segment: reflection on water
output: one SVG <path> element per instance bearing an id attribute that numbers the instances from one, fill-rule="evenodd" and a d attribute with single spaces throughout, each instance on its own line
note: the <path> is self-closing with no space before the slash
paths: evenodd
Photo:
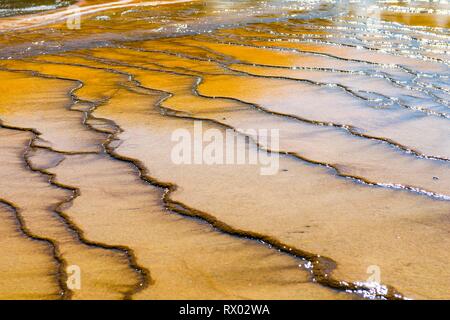
<path id="1" fill-rule="evenodd" d="M 313 0 L 191 1 L 83 0 L 74 7 L 0 19 L 0 120 L 0 173 L 10 178 L 0 180 L 0 209 L 25 220 L 30 230 L 20 233 L 6 225 L 4 229 L 24 255 L 35 256 L 42 265 L 24 281 L 38 297 L 56 298 L 58 289 L 68 298 L 96 297 L 95 291 L 112 298 L 318 298 L 343 299 L 359 297 L 376 299 L 419 298 L 449 298 L 450 237 L 450 161 L 449 4 L 445 1 L 327 1 Z M 181 128 L 191 132 L 193 121 L 202 120 L 204 127 L 221 131 L 234 127 L 238 138 L 247 143 L 248 154 L 256 155 L 272 146 L 257 138 L 262 129 L 280 130 L 280 144 L 272 153 L 280 155 L 280 173 L 264 178 L 254 166 L 179 166 L 170 161 L 172 132 Z M 83 290 L 73 292 L 47 274 L 61 266 L 61 258 L 68 265 L 80 265 L 87 278 Z M 52 239 L 44 245 L 60 248 L 63 258 L 36 251 L 22 240 L 26 237 Z M 367 269 L 374 266 L 380 271 L 381 284 L 368 282 Z M 106 268 L 110 273 L 99 278 L 98 273 Z M 73 19 L 79 22 L 78 28 L 70 28 Z M 48 173 L 58 178 L 49 182 Z"/>

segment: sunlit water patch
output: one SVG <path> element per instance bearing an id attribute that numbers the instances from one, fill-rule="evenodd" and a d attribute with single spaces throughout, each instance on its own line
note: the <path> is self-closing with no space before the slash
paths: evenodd
<path id="1" fill-rule="evenodd" d="M 35 0 L 31 1 L 21 0 L 0 0 L 0 17 L 5 17 L 19 15 L 35 13 L 52 10 L 70 5 L 70 4 L 75 2 L 75 0 Z"/>
<path id="2" fill-rule="evenodd" d="M 450 110 L 448 2 L 441 1 L 337 1 L 333 0 L 211 1 L 166 0 L 156 1 L 120 0 L 86 0 L 64 9 L 68 2 L 1 2 L 5 11 L 0 22 L 0 123 L 0 175 L 0 201 L 7 235 L 24 256 L 41 259 L 38 272 L 21 282 L 38 296 L 53 298 L 60 292 L 66 297 L 156 298 L 347 299 L 449 298 L 449 280 L 450 144 Z M 220 134 L 230 130 L 249 156 L 272 155 L 279 160 L 276 174 L 264 177 L 254 165 L 179 164 L 171 160 L 173 131 L 181 130 L 195 135 L 195 124 L 200 122 L 204 128 Z M 73 292 L 64 286 L 64 273 L 51 277 L 64 263 L 81 265 L 85 275 L 83 289 Z M 65 254 L 38 252 L 23 239 L 48 239 L 44 247 L 59 248 Z M 271 144 L 260 138 L 264 130 L 278 130 L 279 144 Z M 13 230 L 13 219 L 25 221 L 30 230 Z M 15 260 L 14 250 L 6 251 Z"/>

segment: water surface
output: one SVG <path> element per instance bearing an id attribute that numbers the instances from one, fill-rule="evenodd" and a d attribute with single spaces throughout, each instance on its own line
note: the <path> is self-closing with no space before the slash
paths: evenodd
<path id="1" fill-rule="evenodd" d="M 0 264 L 5 280 L 20 272 L 22 287 L 13 281 L 4 282 L 1 298 L 44 298 L 235 299 L 358 299 L 449 298 L 450 215 L 449 5 L 443 2 L 403 1 L 184 1 L 84 0 L 75 7 L 35 9 L 54 4 L 43 2 L 15 8 L 14 14 L 31 13 L 0 18 L 0 120 L 0 171 L 5 178 L 0 184 L 2 247 L 9 239 L 21 254 L 40 263 L 28 272 L 12 250 L 7 251 L 9 264 Z M 171 159 L 173 131 L 183 129 L 193 134 L 195 120 L 223 134 L 231 128 L 249 156 L 264 157 L 266 150 L 279 155 L 280 170 L 273 176 L 260 176 L 260 165 L 178 165 Z M 66 286 L 68 265 L 80 266 L 84 285 L 78 290 Z M 261 129 L 279 129 L 279 146 L 270 145 L 258 135 Z M 371 277 L 372 270 L 379 270 L 378 278 Z"/>

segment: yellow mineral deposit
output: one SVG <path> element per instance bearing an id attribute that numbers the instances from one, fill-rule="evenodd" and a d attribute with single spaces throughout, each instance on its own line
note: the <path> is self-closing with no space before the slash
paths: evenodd
<path id="1" fill-rule="evenodd" d="M 43 11 L 27 6 L 0 12 L 0 227 L 0 299 L 449 299 L 450 227 L 450 147 L 448 3 L 368 1 L 343 5 L 342 1 L 189 1 L 85 0 Z M 227 157 L 231 141 L 244 152 L 243 163 Z M 212 138 L 216 136 L 212 162 L 206 158 Z M 174 160 L 175 148 L 183 149 L 182 162 Z M 263 139 L 266 132 L 276 132 L 278 141 Z"/>

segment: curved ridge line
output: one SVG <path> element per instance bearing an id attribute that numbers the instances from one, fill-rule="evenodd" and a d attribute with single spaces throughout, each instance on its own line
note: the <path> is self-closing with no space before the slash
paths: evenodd
<path id="1" fill-rule="evenodd" d="M 39 236 L 31 232 L 26 225 L 25 219 L 23 217 L 20 212 L 20 209 L 13 203 L 5 199 L 0 198 L 0 203 L 4 205 L 10 209 L 13 213 L 17 224 L 21 232 L 27 237 L 32 240 L 46 243 L 51 249 L 52 255 L 53 260 L 56 261 L 57 268 L 57 272 L 55 275 L 60 291 L 58 295 L 62 300 L 70 299 L 72 294 L 71 290 L 67 286 L 67 275 L 65 271 L 67 265 L 61 254 L 58 246 L 54 240 L 50 238 L 44 237 Z"/>
<path id="2" fill-rule="evenodd" d="M 215 217 L 205 212 L 189 207 L 181 202 L 170 199 L 170 194 L 177 190 L 177 185 L 171 183 L 159 181 L 149 175 L 147 169 L 139 160 L 127 157 L 119 154 L 109 145 L 110 141 L 117 139 L 116 135 L 124 131 L 113 120 L 107 120 L 111 123 L 120 131 L 111 134 L 103 144 L 106 153 L 117 160 L 126 162 L 134 166 L 137 170 L 141 179 L 153 186 L 161 188 L 165 190 L 162 199 L 168 209 L 181 215 L 197 218 L 208 223 L 215 228 L 227 234 L 262 242 L 263 243 L 280 251 L 298 258 L 308 260 L 311 264 L 311 271 L 314 281 L 322 285 L 333 289 L 352 292 L 356 294 L 361 291 L 369 293 L 370 289 L 361 284 L 337 280 L 331 277 L 331 270 L 336 269 L 336 262 L 330 258 L 310 253 L 288 245 L 274 238 L 254 232 L 237 229 L 219 220 Z M 387 293 L 383 294 L 375 293 L 376 298 L 397 299 L 405 299 L 405 297 L 394 288 L 386 284 Z M 96 67 L 91 67 L 99 69 L 108 70 L 110 72 L 124 74 L 128 75 L 130 82 L 145 90 L 152 90 L 146 87 L 142 87 L 138 81 L 134 79 L 134 75 L 121 71 Z M 160 90 L 153 90 L 154 91 L 163 93 L 164 96 L 157 102 L 155 106 L 164 109 L 161 104 L 173 94 Z M 105 133 L 95 128 L 85 123 L 85 125 L 90 127 L 94 130 Z M 89 118 L 96 119 L 91 113 L 88 113 Z M 91 66 L 83 66 L 88 68 Z"/>
<path id="3" fill-rule="evenodd" d="M 327 57 L 339 60 L 359 63 L 379 66 L 382 67 L 391 66 L 393 65 L 383 63 L 365 60 L 351 58 L 347 58 L 324 52 L 317 52 L 308 50 L 304 50 L 296 48 L 289 48 L 281 46 L 267 46 L 252 45 L 243 43 L 239 43 L 220 41 L 221 35 L 202 34 L 202 36 L 219 40 L 219 43 L 258 48 L 263 48 L 272 49 L 278 51 L 291 51 L 300 53 L 304 53 Z M 331 46 L 344 46 L 352 48 L 356 48 L 356 46 L 354 45 L 339 43 L 319 41 L 299 41 L 290 43 L 313 43 Z M 280 35 L 286 38 L 283 39 L 275 38 L 266 37 L 268 38 L 254 37 L 252 38 L 262 42 L 266 42 L 279 43 L 283 41 L 288 42 L 294 38 L 284 35 Z M 418 73 L 403 65 L 397 63 L 392 66 L 412 75 L 418 75 Z M 230 35 L 238 41 L 245 41 L 250 36 L 240 35 Z M 379 53 L 379 49 L 376 49 L 361 45 L 362 48 L 368 51 L 374 51 Z M 385 54 L 403 58 L 405 56 L 389 53 L 383 53 Z M 447 66 L 449 65 L 435 59 L 433 62 Z"/>
<path id="4" fill-rule="evenodd" d="M 203 97 L 215 98 L 219 98 L 224 99 L 233 100 L 252 107 L 266 113 L 279 116 L 284 117 L 311 124 L 321 126 L 331 126 L 337 128 L 342 129 L 355 136 L 371 140 L 375 140 L 380 141 L 386 143 L 395 148 L 399 149 L 408 154 L 412 154 L 417 157 L 420 158 L 431 160 L 450 162 L 449 158 L 424 154 L 414 149 L 410 148 L 391 139 L 390 138 L 380 137 L 369 135 L 359 132 L 355 126 L 323 121 L 307 119 L 296 115 L 283 113 L 267 109 L 258 104 L 249 102 L 236 98 L 232 97 L 214 96 L 205 96 Z"/>
<path id="5" fill-rule="evenodd" d="M 352 96 L 366 101 L 370 101 L 363 96 L 359 95 L 359 94 L 348 87 L 344 85 L 336 83 L 333 83 L 333 85 L 341 89 Z M 313 85 L 320 86 L 328 86 L 328 84 L 326 83 L 314 81 L 307 79 L 297 79 L 285 77 L 276 77 L 283 80 L 289 80 L 301 82 L 305 82 Z M 210 60 L 206 62 L 210 62 L 215 63 L 220 66 L 224 69 L 228 70 L 234 73 L 248 74 L 257 77 L 259 76 L 237 70 L 231 68 L 217 61 L 218 60 L 212 61 Z M 147 52 L 157 52 L 169 55 L 183 56 L 179 55 L 170 53 L 163 50 L 150 50 L 146 49 Z M 160 65 L 156 63 L 148 63 L 151 64 L 158 65 L 163 68 L 170 69 L 170 68 Z M 183 69 L 189 72 L 186 68 L 180 67 L 175 67 L 171 69 Z M 206 72 L 202 72 L 194 71 L 194 73 L 198 73 L 207 74 Z M 191 58 L 186 57 L 187 59 L 196 60 Z M 379 94 L 374 92 L 368 92 L 370 93 Z M 207 61 L 198 59 L 200 61 Z M 217 74 L 212 74 L 213 75 L 219 75 Z M 242 63 L 245 64 L 247 63 Z M 265 76 L 260 76 L 263 77 Z"/>
<path id="6" fill-rule="evenodd" d="M 310 253 L 286 244 L 272 237 L 254 232 L 235 228 L 221 221 L 212 215 L 203 211 L 190 207 L 179 201 L 174 200 L 169 196 L 177 190 L 178 186 L 172 183 L 160 181 L 150 176 L 148 171 L 144 164 L 139 160 L 135 159 L 119 154 L 109 144 L 105 144 L 108 153 L 114 158 L 131 164 L 138 170 L 140 178 L 151 185 L 165 190 L 162 200 L 165 204 L 166 208 L 181 215 L 196 218 L 206 222 L 219 231 L 235 236 L 261 242 L 282 252 L 298 258 L 307 260 L 312 263 L 311 272 L 314 280 L 325 287 L 345 291 L 350 291 L 355 293 L 359 290 L 368 291 L 365 287 L 355 283 L 351 283 L 343 281 L 339 281 L 331 277 L 331 271 L 336 268 L 336 262 L 330 258 Z M 386 286 L 388 290 L 387 294 L 382 297 L 389 299 L 404 299 L 404 296 L 391 286 Z M 154 90 L 162 92 L 165 95 L 155 104 L 160 107 L 162 102 L 173 95 L 160 90 Z M 117 139 L 117 135 L 124 131 L 119 127 L 121 130 L 113 134 L 111 140 Z"/>
<path id="7" fill-rule="evenodd" d="M 367 31 L 367 24 L 362 24 L 365 28 L 361 28 L 361 21 L 355 20 L 360 24 L 356 26 L 348 24 L 348 21 L 339 20 L 336 22 L 346 24 L 345 27 L 353 30 L 353 34 L 363 33 Z M 353 44 L 347 43 L 336 43 L 324 40 L 322 36 L 322 38 L 304 40 L 304 42 L 312 42 L 335 45 L 335 44 L 340 45 L 347 47 L 355 48 L 358 46 Z M 325 31 L 333 30 L 333 34 L 336 38 L 338 36 L 332 26 L 321 26 L 313 25 L 309 24 L 307 30 L 313 30 L 313 28 L 319 28 L 319 30 L 327 30 Z M 393 24 L 389 24 L 384 21 L 384 26 L 387 32 L 384 32 L 384 34 L 391 38 L 396 36 L 393 32 L 388 31 L 396 28 Z M 369 51 L 379 52 L 382 50 L 372 46 L 368 46 L 361 38 L 358 38 L 361 44 L 357 45 Z M 420 57 L 425 58 L 433 62 L 440 63 L 444 65 L 448 66 L 447 62 L 440 59 L 426 56 L 420 55 Z M 282 33 L 271 30 L 275 34 L 283 36 L 288 38 L 288 39 L 292 36 L 298 36 L 295 34 L 282 32 Z M 388 54 L 399 57 L 404 58 L 405 56 L 400 53 L 397 48 L 392 51 L 386 54 Z M 417 33 L 423 35 L 425 34 L 429 36 L 429 32 L 421 30 Z M 443 41 L 445 36 L 446 35 L 440 34 L 436 36 L 443 38 L 442 39 Z M 410 70 L 404 66 L 400 66 L 406 68 L 407 72 L 415 73 L 411 70 Z M 415 40 L 413 36 L 408 36 L 409 40 Z M 430 38 L 428 40 L 436 41 Z M 342 39 L 346 39 L 345 35 Z M 257 31 L 256 29 L 251 31 Z M 417 29 L 413 31 L 418 31 Z M 387 53 L 385 52 L 381 52 L 382 53 Z"/>
<path id="8" fill-rule="evenodd" d="M 261 46 L 242 43 L 229 42 L 219 41 L 219 43 L 228 45 L 248 47 L 258 49 L 265 49 L 284 52 L 294 52 L 304 54 L 310 54 L 319 56 L 323 56 L 349 62 L 354 62 L 372 65 L 380 67 L 392 67 L 390 65 L 363 60 L 341 57 L 326 53 L 321 53 L 312 51 L 308 51 L 294 48 L 289 48 L 277 46 Z M 418 110 L 403 103 L 400 105 L 409 110 L 423 112 L 427 114 L 442 117 L 447 119 L 450 118 L 449 114 L 433 111 L 428 109 Z M 426 94 L 435 102 L 442 104 L 439 100 L 440 100 L 436 95 L 421 87 L 420 89 L 414 88 L 413 91 L 418 91 Z M 415 72 L 405 66 L 395 63 L 393 67 L 401 70 L 416 77 L 421 73 L 419 72 Z M 323 68 L 328 70 L 335 71 L 355 73 L 359 73 L 359 71 L 352 71 Z M 285 77 L 288 81 L 290 79 L 295 80 L 310 81 L 306 79 L 298 79 Z M 260 66 L 273 67 L 284 67 L 282 66 L 276 66 L 262 65 Z M 297 69 L 309 69 L 305 67 L 297 67 Z M 349 91 L 359 98 L 359 96 L 347 88 Z M 397 81 L 389 81 L 395 84 L 399 85 Z M 249 65 L 256 65 L 251 63 L 242 63 Z M 217 40 L 217 37 L 215 37 L 208 35 L 210 37 Z M 363 72 L 366 74 L 370 77 L 370 73 Z M 277 42 L 275 41 L 266 41 L 269 42 Z M 291 67 L 287 67 L 285 68 L 292 69 Z M 434 87 L 439 90 L 435 85 Z"/>
<path id="9" fill-rule="evenodd" d="M 390 189 L 395 189 L 412 192 L 419 195 L 431 197 L 438 200 L 445 201 L 450 201 L 450 196 L 438 193 L 417 187 L 409 185 L 375 182 L 368 179 L 362 176 L 347 174 L 342 172 L 336 165 L 311 159 L 300 155 L 299 153 L 291 151 L 275 150 L 268 149 L 260 144 L 255 138 L 238 130 L 234 127 L 214 119 L 208 118 L 197 117 L 190 115 L 188 115 L 184 112 L 160 105 L 160 108 L 166 111 L 164 114 L 169 116 L 191 120 L 194 120 L 210 122 L 215 124 L 232 130 L 250 139 L 257 147 L 259 149 L 266 152 L 284 155 L 315 165 L 325 167 L 334 171 L 337 176 L 344 178 L 350 179 L 355 182 L 360 184 Z M 152 89 L 139 85 L 137 86 L 145 90 L 161 91 L 167 94 L 172 94 L 162 90 Z M 193 88 L 194 92 L 197 89 Z M 203 95 L 199 94 L 197 95 L 201 96 Z"/>
<path id="10" fill-rule="evenodd" d="M 405 109 L 413 112 L 417 112 L 424 113 L 431 116 L 435 116 L 446 119 L 450 119 L 450 115 L 444 112 L 438 112 L 431 110 L 427 108 L 416 108 L 405 103 L 400 100 L 393 100 L 392 97 L 387 96 L 378 92 L 370 91 L 366 91 L 362 90 L 361 92 L 366 92 L 370 94 L 378 95 L 390 101 L 395 104 L 397 104 Z M 241 70 L 237 70 L 227 65 L 226 69 L 233 71 L 253 77 L 262 78 L 275 79 L 298 82 L 304 82 L 312 84 L 319 86 L 326 87 L 330 84 L 327 83 L 320 82 L 309 80 L 310 79 L 295 78 L 287 76 L 263 75 Z M 337 83 L 332 83 L 332 85 L 340 88 L 351 95 L 361 99 L 370 103 L 372 100 L 358 94 L 348 87 L 344 85 Z M 240 65 L 254 66 L 262 68 L 267 67 L 264 65 L 256 65 L 248 63 L 243 63 Z"/>
<path id="11" fill-rule="evenodd" d="M 235 58 L 234 57 L 235 63 L 252 66 L 256 66 L 270 68 L 274 68 L 287 69 L 291 70 L 295 68 L 299 70 L 312 70 L 335 73 L 362 74 L 369 77 L 373 77 L 372 72 L 362 71 L 355 71 L 335 69 L 320 67 L 301 67 L 297 66 L 293 67 L 283 66 L 276 66 L 251 63 L 245 62 Z M 414 79 L 411 81 L 417 84 L 418 88 L 406 86 L 400 82 L 392 78 L 387 74 L 379 70 L 375 70 L 375 75 L 378 75 L 394 85 L 402 88 L 408 90 L 421 92 L 428 96 L 437 103 L 442 104 L 442 99 L 435 94 L 424 88 L 422 84 Z M 196 48 L 227 58 L 231 56 L 224 55 L 203 46 L 197 45 L 190 45 L 174 41 L 176 43 L 181 46 Z M 441 117 L 448 118 L 450 117 L 448 114 L 444 113 L 435 112 L 431 110 L 425 109 L 424 113 Z M 395 67 L 416 77 L 419 75 L 406 67 L 395 63 Z M 381 67 L 386 66 L 383 64 L 361 60 L 355 60 L 349 59 L 348 61 L 352 61 L 371 64 Z M 315 54 L 311 51 L 304 51 L 296 49 L 280 48 L 280 50 L 291 51 L 296 51 L 300 53 L 308 53 Z M 262 47 L 254 45 L 246 45 L 249 47 L 262 49 L 266 48 L 276 50 L 277 47 Z M 402 102 L 401 106 L 408 109 L 422 112 L 422 110 L 418 110 Z M 222 63 L 214 61 L 226 69 L 230 70 L 229 66 Z M 302 81 L 307 79 L 291 79 L 293 80 Z M 193 59 L 187 55 L 186 58 Z M 228 44 L 225 42 L 220 42 L 223 44 Z M 233 44 L 238 46 L 242 44 Z M 340 58 L 346 60 L 348 58 Z M 147 51 L 153 51 L 148 49 L 147 49 Z M 321 53 L 317 53 L 316 54 L 321 55 Z M 438 88 L 435 89 L 443 91 Z M 434 84 L 433 87 L 437 87 Z"/>

